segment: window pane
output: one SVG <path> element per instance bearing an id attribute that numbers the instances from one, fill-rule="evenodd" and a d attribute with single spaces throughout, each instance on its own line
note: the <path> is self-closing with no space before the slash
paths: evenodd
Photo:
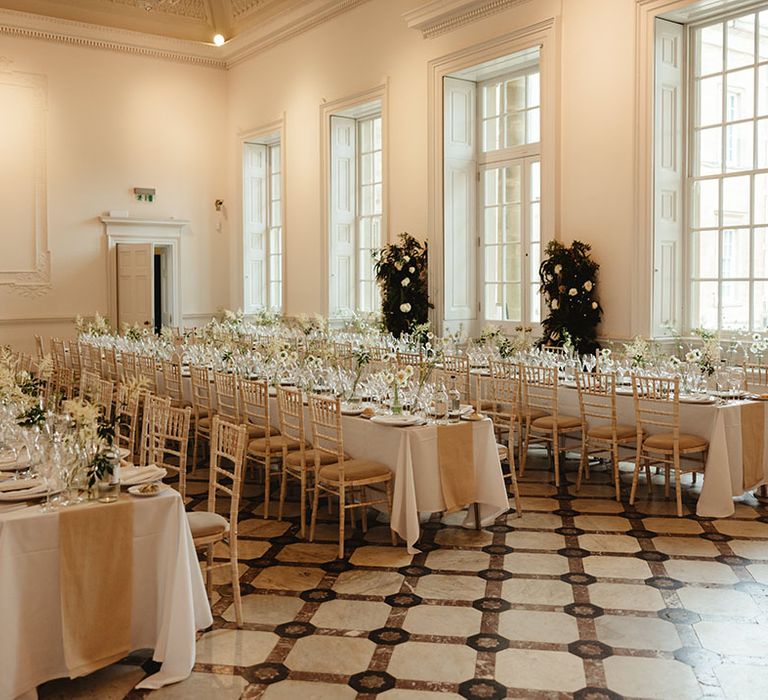
<path id="1" fill-rule="evenodd" d="M 722 226 L 731 226 L 748 225 L 750 214 L 750 176 L 724 178 L 723 183 Z"/>
<path id="2" fill-rule="evenodd" d="M 754 224 L 768 224 L 768 175 L 764 174 L 759 174 L 754 176 L 754 185 L 755 189 L 754 196 Z"/>
<path id="3" fill-rule="evenodd" d="M 531 200 L 536 201 L 540 200 L 541 196 L 540 192 L 541 188 L 540 177 L 540 161 L 533 161 L 530 166 L 530 182 Z"/>
<path id="4" fill-rule="evenodd" d="M 718 241 L 718 232 L 714 230 L 710 231 L 701 231 L 692 233 L 692 247 L 691 274 L 692 278 L 717 278 L 718 274 L 718 262 L 719 258 Z"/>
<path id="5" fill-rule="evenodd" d="M 539 291 L 539 284 L 537 283 L 531 285 L 530 308 L 530 319 L 532 323 L 537 323 L 541 321 L 541 299 Z"/>
<path id="6" fill-rule="evenodd" d="M 504 285 L 505 292 L 505 302 L 504 319 L 512 321 L 521 321 L 521 288 L 519 284 L 511 284 L 509 285 Z"/>
<path id="7" fill-rule="evenodd" d="M 745 278 L 749 276 L 750 260 L 750 236 L 749 229 L 740 229 L 734 230 L 726 229 L 721 233 L 722 249 L 721 276 L 727 278 Z"/>
<path id="8" fill-rule="evenodd" d="M 359 121 L 360 146 L 360 150 L 363 154 L 372 150 L 373 137 L 372 132 L 372 120 L 368 119 Z"/>
<path id="9" fill-rule="evenodd" d="M 758 121 L 757 126 L 757 169 L 768 168 L 768 120 L 763 119 Z"/>
<path id="10" fill-rule="evenodd" d="M 695 175 L 710 175 L 722 173 L 722 127 L 714 127 L 697 132 L 697 144 L 696 159 L 697 163 Z"/>
<path id="11" fill-rule="evenodd" d="M 484 171 L 484 204 L 487 206 L 498 204 L 499 198 L 499 188 L 498 184 L 500 172 L 499 169 L 488 169 Z"/>
<path id="12" fill-rule="evenodd" d="M 727 75 L 726 112 L 726 121 L 732 121 L 752 118 L 754 114 L 754 68 L 749 68 L 731 73 Z"/>
<path id="13" fill-rule="evenodd" d="M 722 75 L 717 75 L 712 77 L 700 79 L 697 83 L 697 87 L 698 117 L 696 121 L 698 126 L 706 126 L 714 124 L 719 124 L 722 120 Z"/>
<path id="14" fill-rule="evenodd" d="M 502 169 L 505 187 L 503 195 L 504 197 L 504 203 L 519 203 L 521 200 L 521 165 L 514 165 Z"/>
<path id="15" fill-rule="evenodd" d="M 373 146 L 375 150 L 382 150 L 382 121 L 381 117 L 378 117 L 373 120 Z"/>
<path id="16" fill-rule="evenodd" d="M 499 208 L 495 207 L 485 208 L 484 217 L 484 231 L 483 240 L 485 244 L 495 244 L 500 242 Z"/>
<path id="17" fill-rule="evenodd" d="M 745 329 L 749 327 L 749 282 L 722 282 L 722 295 L 721 328 L 730 330 Z"/>
<path id="18" fill-rule="evenodd" d="M 499 115 L 500 109 L 499 98 L 500 84 L 496 83 L 496 84 L 485 86 L 483 90 L 483 112 L 482 116 L 486 118 Z"/>
<path id="19" fill-rule="evenodd" d="M 279 172 L 281 168 L 281 154 L 279 145 L 275 145 L 270 148 L 270 156 L 271 162 L 270 167 L 273 172 Z"/>
<path id="20" fill-rule="evenodd" d="M 768 327 L 768 282 L 755 282 L 753 286 L 753 329 L 758 329 L 762 330 Z"/>
<path id="21" fill-rule="evenodd" d="M 526 114 L 527 124 L 527 128 L 526 143 L 536 143 L 540 141 L 540 110 L 537 108 L 528 111 Z"/>
<path id="22" fill-rule="evenodd" d="M 516 113 L 508 114 L 505 119 L 506 128 L 505 131 L 505 147 L 512 147 L 525 143 L 525 112 L 518 112 Z"/>
<path id="23" fill-rule="evenodd" d="M 718 282 L 692 282 L 692 296 L 693 306 L 695 310 L 691 325 L 704 328 L 715 329 L 718 327 Z"/>
<path id="24" fill-rule="evenodd" d="M 727 172 L 741 171 L 753 168 L 753 121 L 726 126 L 726 168 Z"/>
<path id="25" fill-rule="evenodd" d="M 763 116 L 768 115 L 768 66 L 760 66 L 758 70 L 758 101 L 757 112 L 758 116 Z"/>
<path id="26" fill-rule="evenodd" d="M 271 203 L 271 218 L 270 223 L 275 226 L 279 226 L 282 224 L 281 217 L 281 211 L 280 200 Z"/>
<path id="27" fill-rule="evenodd" d="M 759 30 L 759 60 L 762 61 L 768 60 L 768 10 L 761 11 L 758 16 Z"/>
<path id="28" fill-rule="evenodd" d="M 540 204 L 536 202 L 530 205 L 530 236 L 531 240 L 539 240 L 541 235 L 540 228 Z"/>
<path id="29" fill-rule="evenodd" d="M 718 215 L 719 209 L 719 180 L 704 180 L 694 183 L 693 200 L 693 211 L 692 224 L 694 228 L 705 228 L 717 226 L 719 219 Z"/>
<path id="30" fill-rule="evenodd" d="M 508 205 L 504 209 L 504 243 L 519 243 L 521 239 L 521 208 L 519 204 Z"/>
<path id="31" fill-rule="evenodd" d="M 540 74 L 537 72 L 527 76 L 527 103 L 526 105 L 528 108 L 540 106 Z"/>
<path id="32" fill-rule="evenodd" d="M 727 45 L 726 68 L 731 69 L 751 64 L 754 60 L 754 45 L 755 15 L 751 14 L 743 17 L 727 21 Z"/>
<path id="33" fill-rule="evenodd" d="M 525 76 L 522 76 L 510 79 L 505 82 L 505 110 L 507 113 L 524 109 L 526 105 L 526 81 Z"/>
<path id="34" fill-rule="evenodd" d="M 499 261 L 501 250 L 501 246 L 495 245 L 485 247 L 485 281 L 489 283 L 501 281 L 503 278 L 502 269 Z"/>
<path id="35" fill-rule="evenodd" d="M 368 185 L 373 183 L 374 179 L 373 174 L 374 170 L 373 159 L 373 155 L 369 153 L 362 155 L 360 159 L 360 183 L 363 185 Z"/>
<path id="36" fill-rule="evenodd" d="M 485 297 L 484 310 L 485 318 L 489 320 L 503 320 L 502 312 L 503 308 L 501 297 L 501 285 L 485 284 Z"/>
<path id="37" fill-rule="evenodd" d="M 699 70 L 696 75 L 704 75 L 723 71 L 723 23 L 706 27 L 697 32 L 697 37 L 698 41 L 697 52 L 699 59 Z"/>
<path id="38" fill-rule="evenodd" d="M 486 151 L 496 150 L 500 148 L 499 139 L 499 118 L 491 118 L 484 121 L 483 126 L 483 150 Z"/>
<path id="39" fill-rule="evenodd" d="M 520 282 L 522 270 L 521 259 L 521 246 L 519 243 L 504 245 L 504 281 Z"/>
<path id="40" fill-rule="evenodd" d="M 274 255 L 278 255 L 282 252 L 281 229 L 279 228 L 272 228 L 270 231 L 270 254 Z"/>
<path id="41" fill-rule="evenodd" d="M 753 234 L 754 244 L 753 242 L 754 278 L 768 278 L 768 229 L 764 228 L 755 228 Z"/>
<path id="42" fill-rule="evenodd" d="M 365 215 L 373 213 L 373 186 L 367 185 L 360 188 L 361 193 L 360 214 Z"/>

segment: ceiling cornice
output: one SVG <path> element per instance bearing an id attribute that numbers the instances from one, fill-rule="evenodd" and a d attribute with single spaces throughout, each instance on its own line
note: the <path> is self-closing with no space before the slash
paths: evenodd
<path id="1" fill-rule="evenodd" d="M 468 24 L 485 18 L 524 3 L 531 0 L 432 0 L 421 6 L 402 15 L 409 28 L 415 29 L 421 32 L 423 38 L 432 38 L 457 29 Z"/>

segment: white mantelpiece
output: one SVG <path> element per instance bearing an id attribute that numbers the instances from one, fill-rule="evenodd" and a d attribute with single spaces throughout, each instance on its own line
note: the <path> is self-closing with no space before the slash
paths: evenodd
<path id="1" fill-rule="evenodd" d="M 171 255 L 170 276 L 170 286 L 173 291 L 171 325 L 179 326 L 183 325 L 181 310 L 181 249 L 182 231 L 190 222 L 184 219 L 149 219 L 129 217 L 117 217 L 101 216 L 100 221 L 104 224 L 107 246 L 107 266 L 110 318 L 114 320 L 118 319 L 117 306 L 117 263 L 116 246 L 120 243 L 149 243 L 170 248 Z"/>

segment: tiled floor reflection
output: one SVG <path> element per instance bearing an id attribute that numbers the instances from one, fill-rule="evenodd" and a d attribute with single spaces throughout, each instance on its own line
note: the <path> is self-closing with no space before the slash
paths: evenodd
<path id="1" fill-rule="evenodd" d="M 196 670 L 187 681 L 149 694 L 131 688 L 154 664 L 141 654 L 78 681 L 54 681 L 40 689 L 41 698 L 249 698 L 315 700 L 377 697 L 389 700 L 532 698 L 715 698 L 762 699 L 768 697 L 768 509 L 745 497 L 731 520 L 711 521 L 694 516 L 695 492 L 688 488 L 685 519 L 678 519 L 658 484 L 651 500 L 643 487 L 635 507 L 614 502 L 606 473 L 597 466 L 579 494 L 574 493 L 573 461 L 558 493 L 542 459 L 532 459 L 521 483 L 525 513 L 521 519 L 511 512 L 480 532 L 459 528 L 456 516 L 434 517 L 424 526 L 420 554 L 412 557 L 402 548 L 389 547 L 386 526 L 372 526 L 366 536 L 355 530 L 344 560 L 335 560 L 335 526 L 320 525 L 318 542 L 310 545 L 297 537 L 296 504 L 286 509 L 291 517 L 283 523 L 262 520 L 257 497 L 243 503 L 241 549 L 244 630 L 236 630 L 229 586 L 223 577 L 214 596 L 214 628 L 199 636 Z M 204 508 L 203 470 L 194 475 L 188 508 Z M 623 496 L 627 497 L 629 473 L 623 474 Z"/>

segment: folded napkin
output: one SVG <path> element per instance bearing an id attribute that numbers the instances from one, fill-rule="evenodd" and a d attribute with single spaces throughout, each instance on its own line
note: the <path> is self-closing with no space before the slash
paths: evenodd
<path id="1" fill-rule="evenodd" d="M 30 489 L 42 485 L 42 480 L 38 478 L 29 478 L 27 479 L 15 479 L 0 481 L 0 493 L 5 492 L 17 491 L 24 489 Z"/>
<path id="2" fill-rule="evenodd" d="M 154 465 L 146 465 L 148 466 L 130 467 L 122 467 L 120 476 L 121 484 L 128 486 L 162 478 L 167 471 Z"/>
<path id="3" fill-rule="evenodd" d="M 71 678 L 82 676 L 113 663 L 127 655 L 131 649 L 133 534 L 133 504 L 129 498 L 125 498 L 111 504 L 92 504 L 64 509 L 59 514 L 59 581 L 64 653 L 66 665 Z"/>
<path id="4" fill-rule="evenodd" d="M 452 511 L 471 503 L 476 502 L 476 493 L 474 459 L 473 442 L 473 426 L 469 423 L 437 426 L 438 457 L 441 485 L 446 511 Z"/>
<path id="5" fill-rule="evenodd" d="M 24 498 L 32 499 L 45 495 L 47 491 L 46 487 L 42 484 L 28 488 L 9 491 L 0 491 L 0 502 L 7 501 L 17 501 Z"/>

